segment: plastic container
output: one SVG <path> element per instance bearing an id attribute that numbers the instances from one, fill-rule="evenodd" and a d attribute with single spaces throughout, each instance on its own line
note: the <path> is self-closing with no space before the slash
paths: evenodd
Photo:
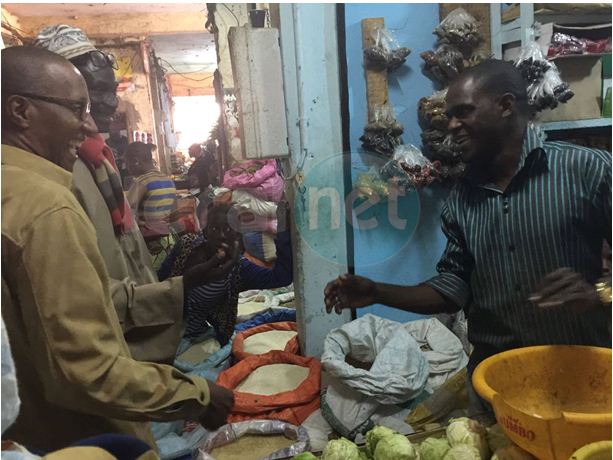
<path id="1" fill-rule="evenodd" d="M 575 452 L 569 460 L 610 460 L 612 457 L 612 441 L 601 441 L 586 445 Z"/>
<path id="2" fill-rule="evenodd" d="M 553 345 L 521 348 L 494 355 L 481 363 L 476 369 L 473 376 L 473 385 L 479 395 L 492 404 L 498 423 L 512 441 L 541 460 L 567 460 L 579 448 L 595 441 L 610 440 L 612 423 L 611 408 L 611 387 L 612 355 L 611 349 L 594 347 Z"/>

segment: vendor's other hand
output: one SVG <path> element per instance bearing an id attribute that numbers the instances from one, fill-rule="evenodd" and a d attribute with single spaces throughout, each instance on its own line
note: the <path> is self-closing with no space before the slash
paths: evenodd
<path id="1" fill-rule="evenodd" d="M 560 268 L 544 277 L 536 287 L 533 293 L 529 298 L 529 301 L 541 308 L 569 307 L 578 312 L 586 311 L 601 306 L 600 300 L 595 288 L 590 284 L 579 274 L 575 272 L 570 268 Z"/>
<path id="2" fill-rule="evenodd" d="M 183 276 L 184 287 L 185 291 L 210 282 L 225 278 L 234 266 L 238 263 L 241 253 L 239 241 L 235 241 L 231 247 L 223 246 L 219 247 L 211 258 L 203 262 L 192 266 L 184 271 Z"/>
<path id="3" fill-rule="evenodd" d="M 200 424 L 206 429 L 210 431 L 216 430 L 227 423 L 227 419 L 234 405 L 234 396 L 233 392 L 212 382 L 207 380 L 209 388 L 210 400 L 209 404 L 199 418 Z"/>
<path id="4" fill-rule="evenodd" d="M 342 309 L 363 307 L 371 304 L 375 302 L 376 292 L 376 283 L 369 279 L 360 276 L 345 274 L 328 283 L 324 291 L 326 310 L 330 314 L 333 308 L 337 314 L 341 313 Z"/>

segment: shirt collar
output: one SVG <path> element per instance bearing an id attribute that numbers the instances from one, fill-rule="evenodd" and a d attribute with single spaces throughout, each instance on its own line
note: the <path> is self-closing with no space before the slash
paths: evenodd
<path id="1" fill-rule="evenodd" d="M 515 171 L 514 178 L 525 169 L 530 167 L 535 164 L 546 159 L 542 132 L 531 122 L 527 126 L 522 147 L 522 151 L 516 172 Z M 475 183 L 469 171 L 465 177 L 472 184 L 478 187 L 497 190 L 495 186 L 491 184 L 479 184 Z"/>
<path id="2" fill-rule="evenodd" d="M 66 188 L 70 188 L 72 181 L 72 174 L 44 158 L 31 152 L 10 145 L 2 144 L 2 151 L 1 164 L 4 165 L 12 166 L 38 174 L 51 181 Z"/>
<path id="3" fill-rule="evenodd" d="M 527 166 L 527 160 L 534 156 L 536 159 L 543 158 L 545 153 L 544 146 L 543 134 L 532 122 L 528 124 L 524 138 L 522 153 L 516 174 L 518 173 Z"/>

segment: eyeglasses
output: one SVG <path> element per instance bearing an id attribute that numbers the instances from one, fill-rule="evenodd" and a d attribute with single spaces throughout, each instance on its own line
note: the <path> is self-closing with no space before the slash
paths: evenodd
<path id="1" fill-rule="evenodd" d="M 111 66 L 114 70 L 118 70 L 119 68 L 115 58 L 112 54 L 106 53 L 99 50 L 96 50 L 89 53 L 90 58 L 92 63 L 97 67 L 102 68 L 107 66 L 107 65 Z"/>
<path id="2" fill-rule="evenodd" d="M 71 99 L 54 97 L 38 95 L 30 93 L 23 92 L 21 93 L 13 93 L 16 95 L 32 99 L 38 100 L 62 106 L 70 110 L 83 121 L 86 121 L 91 109 L 91 105 L 90 101 L 85 102 L 72 100 Z"/>

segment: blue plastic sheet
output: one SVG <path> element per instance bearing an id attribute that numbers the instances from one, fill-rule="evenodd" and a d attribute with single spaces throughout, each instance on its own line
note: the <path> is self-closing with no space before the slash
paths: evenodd
<path id="1" fill-rule="evenodd" d="M 236 325 L 235 330 L 237 332 L 241 332 L 246 330 L 263 324 L 290 321 L 296 321 L 296 313 L 295 309 L 284 308 L 278 309 L 259 314 L 248 321 Z"/>
<path id="2" fill-rule="evenodd" d="M 174 367 L 190 375 L 195 375 L 215 381 L 219 373 L 230 366 L 230 357 L 234 335 L 226 345 L 199 364 L 195 364 L 179 360 L 178 358 L 175 358 Z M 211 338 L 215 338 L 214 328 L 210 328 L 207 332 L 196 338 L 183 338 L 180 343 L 176 355 L 179 356 L 194 344 L 199 343 Z"/>

